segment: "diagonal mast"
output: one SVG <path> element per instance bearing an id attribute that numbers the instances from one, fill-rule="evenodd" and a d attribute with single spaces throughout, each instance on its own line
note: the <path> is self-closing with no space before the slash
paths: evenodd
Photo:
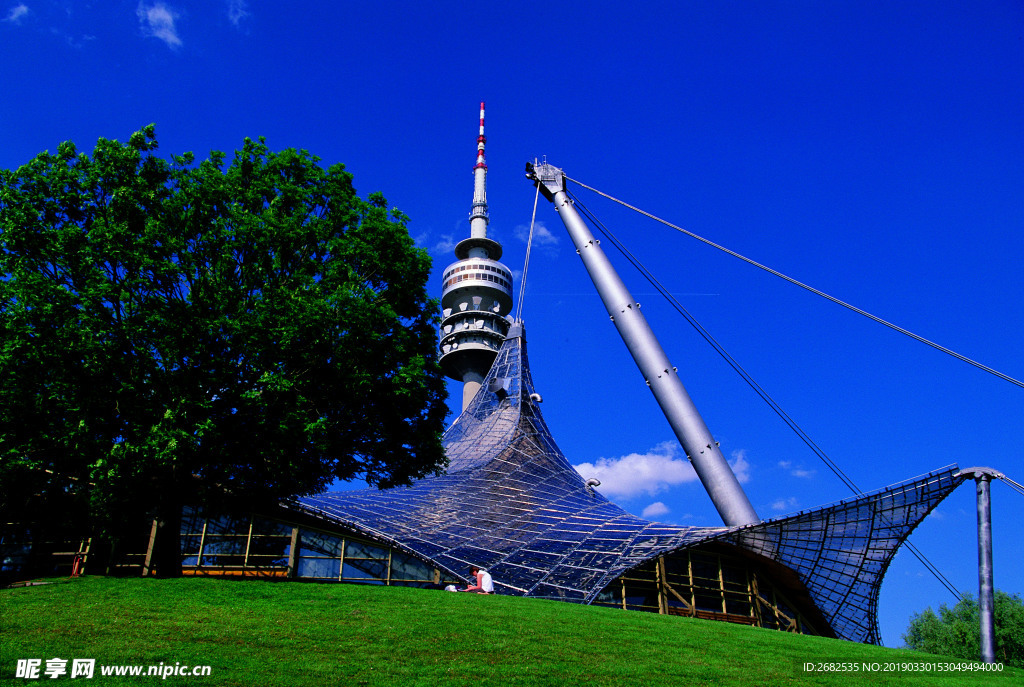
<path id="1" fill-rule="evenodd" d="M 731 527 L 759 523 L 759 518 L 677 374 L 634 299 L 574 207 L 565 190 L 565 176 L 561 169 L 545 164 L 527 164 L 527 175 L 554 206 L 566 227 L 618 331 L 638 366 L 706 490 L 724 522 Z"/>

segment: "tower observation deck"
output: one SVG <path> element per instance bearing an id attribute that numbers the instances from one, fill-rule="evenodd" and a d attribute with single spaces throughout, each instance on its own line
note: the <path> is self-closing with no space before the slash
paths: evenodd
<path id="1" fill-rule="evenodd" d="M 510 322 L 507 317 L 512 307 L 512 273 L 506 266 L 498 261 L 502 254 L 501 244 L 487 236 L 489 220 L 486 192 L 486 175 L 484 121 L 484 103 L 481 103 L 476 163 L 474 167 L 474 193 L 470 216 L 470 237 L 460 241 L 455 248 L 456 262 L 445 268 L 442 278 L 442 319 L 440 337 L 440 364 L 446 376 L 463 383 L 463 411 L 473 398 L 496 357 L 509 330 Z"/>

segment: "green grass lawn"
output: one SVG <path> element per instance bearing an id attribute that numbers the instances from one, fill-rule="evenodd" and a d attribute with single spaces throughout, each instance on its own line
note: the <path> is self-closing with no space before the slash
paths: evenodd
<path id="1" fill-rule="evenodd" d="M 930 655 L 728 624 L 530 599 L 355 585 L 201 579 L 159 580 L 86 577 L 0 591 L 0 684 L 79 684 L 276 685 L 292 687 L 331 685 L 539 685 L 782 684 L 1001 685 L 1024 684 L 1024 671 L 1007 668 L 1001 673 L 883 671 L 887 664 L 945 661 Z M 27 680 L 14 678 L 18 658 L 54 659 L 95 658 L 95 677 L 89 681 L 64 675 L 55 679 Z M 101 677 L 100 665 L 160 665 L 210 665 L 209 677 Z M 804 663 L 880 664 L 878 672 L 808 673 L 801 668 Z"/>

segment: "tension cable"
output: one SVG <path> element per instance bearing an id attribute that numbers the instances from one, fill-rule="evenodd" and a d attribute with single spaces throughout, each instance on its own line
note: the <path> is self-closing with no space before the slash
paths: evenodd
<path id="1" fill-rule="evenodd" d="M 810 286 L 687 230 L 600 191 L 577 180 L 566 177 L 566 179 L 645 216 L 676 230 L 791 283 L 909 337 L 1024 389 L 1024 382 L 1010 376 L 927 339 Z"/>
<path id="2" fill-rule="evenodd" d="M 514 318 L 517 321 L 521 321 L 521 313 L 524 300 L 527 275 L 534 232 L 535 221 L 539 195 L 539 185 L 537 185 L 530 226 L 527 242 L 524 266 L 521 279 L 519 295 Z"/>
<path id="3" fill-rule="evenodd" d="M 674 309 L 682 315 L 727 363 L 840 480 L 848 488 L 856 495 L 865 493 L 853 481 L 815 442 L 724 348 L 682 305 L 671 293 L 628 249 L 598 218 L 583 205 L 575 195 L 570 193 L 571 198 L 576 206 L 598 229 L 669 303 Z M 908 538 L 904 542 L 910 551 L 943 586 L 958 599 L 962 599 L 963 595 L 956 587 Z"/>

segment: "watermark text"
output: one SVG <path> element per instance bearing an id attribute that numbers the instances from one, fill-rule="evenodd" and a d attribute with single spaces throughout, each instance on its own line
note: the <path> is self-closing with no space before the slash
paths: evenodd
<path id="1" fill-rule="evenodd" d="M 968 673 L 1003 672 L 1003 663 L 986 663 L 975 661 L 927 662 L 923 661 L 877 662 L 848 661 L 820 662 L 804 662 L 800 664 L 800 671 L 807 673 L 944 673 L 957 672 Z"/>
<path id="2" fill-rule="evenodd" d="M 146 677 L 157 677 L 163 679 L 171 677 L 202 677 L 211 675 L 211 666 L 193 666 L 177 662 L 173 664 L 165 663 L 142 665 L 116 665 L 96 664 L 96 660 L 91 658 L 77 658 L 69 659 L 55 657 L 47 659 L 37 658 L 17 659 L 15 677 L 25 679 L 54 679 L 64 677 L 71 679 L 83 678 L 90 679 L 98 674 L 103 676 Z"/>

